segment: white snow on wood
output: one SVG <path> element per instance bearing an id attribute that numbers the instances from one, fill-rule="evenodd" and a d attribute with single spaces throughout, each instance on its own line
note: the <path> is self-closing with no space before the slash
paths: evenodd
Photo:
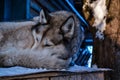
<path id="1" fill-rule="evenodd" d="M 100 39 L 104 39 L 104 35 L 103 32 L 105 31 L 106 27 L 106 17 L 107 13 L 106 0 L 96 0 L 91 3 L 90 4 L 91 0 L 86 0 L 85 5 L 84 3 L 83 8 L 84 10 L 86 5 L 87 6 L 91 8 L 93 13 L 93 15 L 95 19 L 94 24 L 92 25 L 94 28 L 95 26 L 98 31 L 96 33 L 96 37 L 98 37 Z"/>
<path id="2" fill-rule="evenodd" d="M 9 76 L 18 75 L 25 74 L 38 72 L 47 71 L 46 69 L 41 69 L 43 68 L 37 69 L 26 68 L 24 67 L 16 66 L 16 67 L 2 68 L 0 68 L 0 76 Z"/>
<path id="3" fill-rule="evenodd" d="M 96 1 L 91 4 L 90 4 L 93 10 L 93 14 L 95 19 L 93 26 L 97 27 L 95 28 L 99 30 L 96 32 L 96 37 L 98 37 L 100 39 L 104 39 L 104 34 L 103 33 L 106 27 L 106 19 L 107 11 L 106 4 L 106 0 L 98 0 Z"/>
<path id="4" fill-rule="evenodd" d="M 40 72 L 51 71 L 55 71 L 53 70 L 49 70 L 41 68 L 35 68 L 37 69 L 33 68 L 35 69 L 22 67 L 18 66 L 14 66 L 16 67 L 2 68 L 0 68 L 0 76 L 10 76 L 19 75 L 33 73 Z M 73 72 L 78 71 L 90 70 L 90 68 L 81 66 L 80 66 L 75 65 L 71 67 L 66 70 L 65 69 L 59 70 L 54 70 L 57 71 L 69 71 Z"/>
<path id="5" fill-rule="evenodd" d="M 100 68 L 94 67 L 96 68 L 91 68 L 83 66 L 74 65 L 74 66 L 69 67 L 68 69 L 56 70 L 51 70 L 40 68 L 35 68 L 37 69 L 33 68 L 29 68 L 18 66 L 6 68 L 0 68 L 0 77 L 6 76 L 10 76 L 23 75 L 33 73 L 41 72 L 54 71 L 64 71 L 77 72 L 87 72 L 100 71 L 111 71 L 111 69 L 107 68 Z"/>

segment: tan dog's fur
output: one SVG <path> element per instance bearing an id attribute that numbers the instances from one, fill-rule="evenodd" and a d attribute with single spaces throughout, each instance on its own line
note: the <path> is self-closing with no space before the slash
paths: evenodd
<path id="1" fill-rule="evenodd" d="M 83 38 L 83 33 L 79 27 L 80 25 L 79 21 L 77 19 L 72 13 L 64 11 L 60 11 L 48 14 L 45 14 L 43 10 L 41 10 L 40 15 L 41 16 L 35 17 L 33 21 L 19 22 L 0 22 L 0 65 L 3 66 L 22 66 L 34 68 L 40 68 L 40 67 L 52 69 L 58 69 L 67 68 L 69 65 L 71 56 L 76 52 L 77 52 L 78 48 L 77 48 L 81 43 L 84 37 Z M 80 34 L 82 36 L 77 36 Z"/>

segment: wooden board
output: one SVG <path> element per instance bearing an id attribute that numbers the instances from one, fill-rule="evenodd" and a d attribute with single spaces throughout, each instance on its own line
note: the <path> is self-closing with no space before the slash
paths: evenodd
<path id="1" fill-rule="evenodd" d="M 21 75 L 9 76 L 4 76 L 0 77 L 0 80 L 104 80 L 104 72 L 108 71 L 110 70 L 105 69 L 107 70 L 103 69 L 97 69 L 93 70 L 88 70 L 74 71 L 50 71 L 40 72 L 28 74 Z"/>

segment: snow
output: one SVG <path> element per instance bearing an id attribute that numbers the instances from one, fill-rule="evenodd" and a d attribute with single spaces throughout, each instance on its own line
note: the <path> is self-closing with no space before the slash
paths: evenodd
<path id="1" fill-rule="evenodd" d="M 88 72 L 101 71 L 111 71 L 111 69 L 107 68 L 96 68 L 98 67 L 91 68 L 83 66 L 74 65 L 74 66 L 69 67 L 68 69 L 56 70 L 51 70 L 40 68 L 35 68 L 37 69 L 33 68 L 35 69 L 29 68 L 18 66 L 6 68 L 0 68 L 0 77 L 6 76 L 10 76 L 23 75 L 33 73 L 42 72 L 55 71 L 63 71 L 76 72 Z"/>
<path id="2" fill-rule="evenodd" d="M 91 0 L 86 0 L 85 4 L 83 6 L 84 11 L 86 7 L 87 6 L 92 9 L 93 15 L 95 20 L 93 25 L 91 25 L 97 29 L 96 35 L 96 38 L 98 38 L 102 40 L 104 39 L 104 32 L 106 28 L 106 19 L 108 11 L 107 13 L 107 11 L 106 0 L 96 0 L 91 3 Z"/>
<path id="3" fill-rule="evenodd" d="M 5 68 L 0 68 L 0 76 L 10 76 L 19 75 L 32 73 L 41 72 L 52 71 L 54 70 L 49 70 L 41 68 L 37 69 L 39 68 L 34 69 L 28 68 L 17 66 L 13 67 Z M 68 71 L 72 72 L 79 71 L 89 70 L 91 68 L 80 66 L 75 65 L 71 67 L 66 70 L 65 69 L 59 70 L 55 70 L 58 71 Z"/>
<path id="4" fill-rule="evenodd" d="M 91 6 L 93 10 L 95 20 L 93 26 L 97 27 L 95 28 L 98 29 L 97 34 L 96 32 L 96 37 L 98 37 L 100 39 L 104 39 L 104 35 L 103 32 L 105 31 L 106 25 L 106 19 L 107 11 L 106 4 L 106 0 L 96 0 L 98 1 L 94 1 L 91 5 Z"/>
<path id="5" fill-rule="evenodd" d="M 10 76 L 24 74 L 33 73 L 37 72 L 48 71 L 45 69 L 41 69 L 43 68 L 37 69 L 26 68 L 24 67 L 16 66 L 14 67 L 4 68 L 0 68 L 0 76 Z"/>
<path id="6" fill-rule="evenodd" d="M 85 71 L 91 69 L 88 67 L 75 65 L 71 67 L 67 70 L 73 72 L 81 71 Z"/>

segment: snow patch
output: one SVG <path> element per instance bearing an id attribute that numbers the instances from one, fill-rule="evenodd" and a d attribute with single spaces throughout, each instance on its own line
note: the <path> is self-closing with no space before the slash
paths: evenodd
<path id="1" fill-rule="evenodd" d="M 96 37 L 100 39 L 104 39 L 104 35 L 103 32 L 105 31 L 106 27 L 106 17 L 107 13 L 106 0 L 98 0 L 94 1 L 91 3 L 90 4 L 91 0 L 86 0 L 86 2 L 83 6 L 83 10 L 85 7 L 86 6 L 87 6 L 91 8 L 93 12 L 93 15 L 95 19 L 94 24 L 92 25 L 94 28 L 95 26 L 98 31 L 96 33 Z"/>
<path id="2" fill-rule="evenodd" d="M 106 17 L 107 13 L 106 4 L 106 0 L 98 0 L 94 2 L 91 4 L 91 8 L 92 7 L 95 20 L 93 26 L 97 27 L 95 28 L 99 30 L 96 32 L 96 37 L 98 37 L 100 39 L 104 39 L 104 34 L 103 33 L 106 27 Z"/>
<path id="3" fill-rule="evenodd" d="M 9 76 L 18 75 L 25 74 L 38 72 L 47 71 L 47 69 L 41 69 L 43 68 L 36 69 L 38 68 L 34 69 L 28 68 L 17 66 L 16 67 L 4 68 L 0 68 L 0 76 Z"/>
<path id="4" fill-rule="evenodd" d="M 41 72 L 49 71 L 53 71 L 55 70 L 50 70 L 43 68 L 45 69 L 41 68 L 35 68 L 37 69 L 33 68 L 35 69 L 23 67 L 17 66 L 13 67 L 5 68 L 0 68 L 0 76 L 11 76 L 20 75 L 32 73 Z M 57 70 L 54 71 L 69 71 L 73 72 L 78 71 L 90 70 L 90 68 L 82 66 L 75 65 L 67 69 Z"/>

